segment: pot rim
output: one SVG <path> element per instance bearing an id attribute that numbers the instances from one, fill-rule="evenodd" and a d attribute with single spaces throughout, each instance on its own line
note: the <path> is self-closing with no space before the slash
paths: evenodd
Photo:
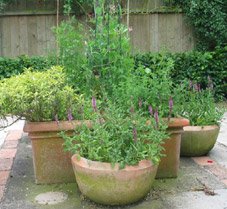
<path id="1" fill-rule="evenodd" d="M 139 164 L 133 166 L 129 165 L 126 165 L 125 168 L 121 169 L 119 167 L 119 163 L 115 163 L 114 168 L 111 163 L 95 161 L 90 160 L 80 156 L 79 154 L 75 154 L 71 157 L 72 163 L 73 163 L 82 168 L 88 169 L 90 170 L 109 171 L 109 170 L 118 172 L 121 171 L 134 171 L 143 170 L 153 166 L 155 166 L 151 160 L 141 160 L 139 163 Z M 79 160 L 78 158 L 79 156 Z"/>
<path id="2" fill-rule="evenodd" d="M 174 128 L 188 126 L 190 125 L 190 121 L 188 119 L 179 117 L 180 118 L 176 117 L 174 118 L 167 119 L 169 118 L 163 118 L 164 121 L 168 123 L 168 127 L 170 128 Z"/>
<path id="3" fill-rule="evenodd" d="M 207 131 L 214 130 L 218 130 L 221 128 L 217 125 L 207 125 L 203 126 L 187 126 L 183 127 L 184 131 L 187 131 L 185 132 L 190 131 Z"/>
<path id="4" fill-rule="evenodd" d="M 91 121 L 89 120 L 74 120 L 70 121 L 60 121 L 58 122 L 54 121 L 36 122 L 32 122 L 26 121 L 23 130 L 25 132 L 31 132 L 29 133 L 36 132 L 51 132 L 60 131 L 71 130 L 75 130 L 76 127 L 85 124 L 89 127 L 91 127 Z"/>

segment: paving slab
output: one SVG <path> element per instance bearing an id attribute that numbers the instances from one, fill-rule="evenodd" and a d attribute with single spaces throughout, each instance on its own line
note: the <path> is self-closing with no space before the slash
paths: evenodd
<path id="1" fill-rule="evenodd" d="M 0 202 L 0 209 L 115 209 L 194 209 L 227 209 L 227 131 L 227 112 L 223 120 L 220 133 L 216 144 L 212 151 L 206 156 L 202 158 L 196 158 L 196 160 L 191 158 L 181 158 L 179 174 L 178 178 L 174 179 L 167 179 L 155 180 L 153 187 L 147 197 L 137 203 L 123 207 L 111 207 L 99 205 L 85 198 L 80 192 L 76 183 L 66 184 L 36 185 L 34 179 L 34 174 L 32 160 L 32 150 L 30 141 L 25 134 L 20 141 L 15 140 L 17 132 L 11 132 L 12 137 L 4 143 L 4 147 L 5 151 L 0 154 L 14 156 L 14 149 L 18 148 L 11 172 L 9 169 L 12 165 L 12 158 L 4 158 L 8 160 L 0 164 L 1 172 L 6 172 L 1 176 L 1 180 L 4 186 L 0 185 L 0 199 L 5 191 L 4 199 Z M 12 130 L 17 131 L 23 128 L 24 122 L 22 121 L 9 128 L 5 132 Z M 38 203 L 37 198 L 44 194 L 51 194 L 47 199 L 49 200 L 43 204 Z M 65 200 L 54 205 L 50 204 L 51 202 L 58 203 L 58 198 L 52 194 L 60 194 L 60 198 Z M 0 149 L 1 147 L 1 135 L 4 132 L 0 131 Z M 9 153 L 7 149 L 11 150 Z"/>
<path id="2" fill-rule="evenodd" d="M 220 130 L 217 141 L 222 144 L 222 145 L 227 146 L 227 112 L 225 112 L 225 113 L 222 120 Z"/>
<path id="3" fill-rule="evenodd" d="M 215 195 L 212 195 L 214 196 L 204 194 L 204 192 L 188 192 L 180 193 L 175 196 L 167 196 L 166 199 L 168 202 L 170 206 L 169 208 L 176 209 L 226 209 L 227 207 L 227 191 L 226 189 L 223 189 L 219 190 L 214 190 Z"/>
<path id="4" fill-rule="evenodd" d="M 0 150 L 2 146 L 6 137 L 10 130 L 14 130 L 15 131 L 20 130 L 18 131 L 22 130 L 25 122 L 24 120 L 20 120 L 10 126 L 5 128 L 4 129 L 0 128 Z M 12 122 L 16 120 L 16 118 L 14 117 L 7 117 L 6 120 L 0 120 L 0 127 L 5 126 L 12 123 Z"/>
<path id="5" fill-rule="evenodd" d="M 214 175 L 203 167 L 197 164 L 190 158 L 181 158 L 180 170 L 178 178 L 174 179 L 169 179 L 155 180 L 153 188 L 146 198 L 137 203 L 123 207 L 111 207 L 99 205 L 92 202 L 83 197 L 78 189 L 76 183 L 66 184 L 40 185 L 36 185 L 34 181 L 34 175 L 32 161 L 32 151 L 29 139 L 25 136 L 20 141 L 16 157 L 14 162 L 13 169 L 10 174 L 10 178 L 7 185 L 5 197 L 0 204 L 0 209 L 115 209 L 164 209 L 168 208 L 173 209 L 188 208 L 193 209 L 197 208 L 208 209 L 220 208 L 224 209 L 226 207 L 227 193 L 227 186 Z M 67 195 L 67 199 L 63 202 L 55 205 L 47 204 L 38 204 L 36 200 L 37 195 L 48 192 L 62 192 Z M 214 192 L 215 196 L 209 195 L 205 195 L 207 191 L 211 193 Z"/>

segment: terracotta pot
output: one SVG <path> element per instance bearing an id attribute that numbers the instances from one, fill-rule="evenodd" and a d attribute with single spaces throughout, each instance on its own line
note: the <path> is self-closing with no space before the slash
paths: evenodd
<path id="1" fill-rule="evenodd" d="M 63 146 L 63 139 L 59 135 L 60 131 L 65 131 L 66 134 L 70 135 L 76 127 L 82 124 L 81 121 L 74 121 L 70 122 L 66 121 L 60 121 L 59 123 L 55 122 L 26 122 L 24 128 L 24 132 L 28 132 L 28 135 L 31 140 L 33 155 L 33 163 L 35 178 L 35 182 L 38 184 L 64 183 L 71 182 L 75 182 L 74 174 L 71 163 L 71 154 L 64 151 Z M 87 121 L 84 122 L 88 125 L 92 125 Z"/>
<path id="2" fill-rule="evenodd" d="M 211 125 L 213 126 L 190 126 L 184 127 L 184 133 L 182 134 L 181 151 L 181 156 L 186 156 L 190 157 L 206 155 L 214 146 L 216 142 L 220 128 L 216 125 Z"/>
<path id="3" fill-rule="evenodd" d="M 83 195 L 87 197 L 97 203 L 108 205 L 123 205 L 132 203 L 137 201 L 141 199 L 147 195 L 151 188 L 157 171 L 157 166 L 153 165 L 151 161 L 145 160 L 140 161 L 137 166 L 127 166 L 123 169 L 119 169 L 119 165 L 117 163 L 114 168 L 110 163 L 105 163 L 88 160 L 77 155 L 72 155 L 72 162 L 78 186 Z"/>
<path id="4" fill-rule="evenodd" d="M 180 153 L 181 135 L 183 131 L 183 127 L 189 125 L 189 120 L 182 118 L 171 118 L 169 122 L 168 123 L 168 127 L 167 132 L 170 134 L 170 138 L 166 140 L 164 144 L 163 143 L 164 151 L 161 153 L 165 155 L 165 157 L 162 157 L 160 162 L 159 165 L 157 173 L 156 178 L 176 178 L 178 174 L 179 167 L 180 161 Z"/>

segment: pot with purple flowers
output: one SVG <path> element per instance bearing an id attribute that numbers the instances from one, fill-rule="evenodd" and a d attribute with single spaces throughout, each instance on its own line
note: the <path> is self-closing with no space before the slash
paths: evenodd
<path id="1" fill-rule="evenodd" d="M 131 108 L 129 112 L 125 113 L 119 106 L 108 101 L 107 106 L 100 112 L 96 107 L 92 119 L 92 128 L 88 128 L 86 124 L 79 127 L 71 137 L 63 134 L 66 149 L 73 154 L 72 161 L 76 179 L 79 188 L 83 195 L 97 203 L 108 205 L 126 205 L 137 201 L 145 197 L 150 190 L 154 181 L 161 155 L 163 140 L 168 137 L 165 131 L 166 128 L 160 121 L 158 129 L 155 119 L 152 117 L 149 118 Z"/>
<path id="2" fill-rule="evenodd" d="M 175 118 L 170 116 L 172 116 L 173 108 L 173 99 L 174 98 L 170 97 L 169 102 L 169 109 L 168 118 L 163 118 L 163 119 L 167 125 L 167 127 L 166 132 L 167 132 L 169 136 L 164 142 L 162 146 L 163 146 L 162 157 L 160 161 L 157 173 L 156 178 L 174 178 L 178 176 L 178 173 L 180 161 L 180 153 L 181 135 L 183 132 L 183 127 L 189 125 L 189 120 L 184 118 Z M 157 125 L 159 122 L 158 113 L 157 109 L 154 113 L 154 117 L 156 121 Z M 149 105 L 149 111 L 151 115 L 153 114 L 151 105 L 150 107 Z"/>
<path id="3" fill-rule="evenodd" d="M 199 84 L 191 82 L 188 88 L 187 86 L 182 90 L 180 99 L 181 105 L 181 114 L 190 120 L 190 126 L 184 127 L 184 131 L 182 135 L 181 150 L 181 156 L 187 156 L 189 157 L 206 155 L 214 146 L 216 142 L 218 136 L 219 130 L 219 122 L 224 112 L 216 107 L 214 99 L 212 89 L 213 91 L 213 85 L 211 80 L 209 77 L 208 82 L 208 88 L 204 89 L 201 89 Z"/>
<path id="4" fill-rule="evenodd" d="M 44 72 L 32 72 L 28 70 L 23 74 L 7 79 L 2 80 L 0 84 L 1 106 L 1 116 L 3 117 L 8 114 L 10 114 L 26 120 L 24 131 L 28 133 L 28 137 L 30 138 L 32 147 L 34 173 L 35 177 L 35 182 L 39 184 L 59 183 L 60 182 L 75 182 L 74 175 L 70 159 L 72 155 L 68 152 L 64 152 L 63 146 L 63 140 L 59 135 L 60 131 L 65 131 L 68 135 L 72 134 L 73 130 L 81 124 L 81 120 L 86 119 L 89 113 L 86 112 L 86 104 L 81 96 L 77 95 L 72 88 L 66 85 L 66 79 L 61 67 L 54 67 Z M 83 112 L 82 108 L 82 104 L 85 104 L 83 108 L 85 109 Z M 90 121 L 85 121 L 88 126 Z"/>
<path id="5" fill-rule="evenodd" d="M 151 117 L 155 119 L 157 124 L 164 120 L 166 125 L 168 135 L 170 136 L 163 141 L 162 148 L 162 155 L 157 174 L 157 178 L 164 178 L 177 177 L 179 167 L 180 157 L 180 149 L 181 135 L 184 126 L 189 125 L 189 121 L 183 118 L 176 112 L 178 104 L 175 100 L 175 94 L 174 96 L 175 89 L 170 74 L 173 64 L 172 59 L 164 54 L 159 54 L 158 56 L 152 57 L 153 64 L 149 68 L 144 66 L 140 66 L 132 76 L 128 77 L 127 81 L 121 84 L 120 87 L 116 88 L 115 95 L 119 104 L 123 107 L 127 107 L 128 104 L 133 104 L 135 108 L 145 115 L 148 114 L 148 109 Z M 157 65 L 161 60 L 165 60 L 165 65 Z"/>

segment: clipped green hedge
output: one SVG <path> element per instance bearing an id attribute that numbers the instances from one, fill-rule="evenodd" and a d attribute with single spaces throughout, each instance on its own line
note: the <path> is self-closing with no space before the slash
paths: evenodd
<path id="1" fill-rule="evenodd" d="M 56 64 L 56 62 L 52 59 L 45 57 L 33 57 L 23 56 L 25 55 L 12 59 L 14 58 L 10 58 L 0 57 L 0 79 L 7 78 L 12 77 L 10 76 L 17 75 L 23 73 L 25 68 L 32 68 L 35 72 L 36 70 L 41 71 L 45 69 L 50 68 L 51 66 Z"/>
<path id="2" fill-rule="evenodd" d="M 152 69 L 152 66 L 162 64 L 166 57 L 169 57 L 173 59 L 174 65 L 171 76 L 174 82 L 174 83 L 178 84 L 185 79 L 187 79 L 201 84 L 204 89 L 208 84 L 208 75 L 212 79 L 214 86 L 216 99 L 220 99 L 224 97 L 227 98 L 227 47 L 222 48 L 216 48 L 216 50 L 212 52 L 200 52 L 196 51 L 181 53 L 153 53 L 139 54 L 135 56 L 135 60 L 136 68 L 140 64 Z M 156 57 L 159 56 L 159 59 Z"/>
<path id="3" fill-rule="evenodd" d="M 227 46 L 222 48 L 216 48 L 216 50 L 212 52 L 200 52 L 196 51 L 181 53 L 153 53 L 139 54 L 135 55 L 135 68 L 141 64 L 145 66 L 154 70 L 156 65 L 165 65 L 167 58 L 171 58 L 174 63 L 171 76 L 175 84 L 179 84 L 182 80 L 186 79 L 194 81 L 200 83 L 202 87 L 206 87 L 208 83 L 208 77 L 209 75 L 214 84 L 216 98 L 219 99 L 223 97 L 227 98 Z M 48 57 L 35 57 L 21 56 L 14 59 L 0 57 L 0 79 L 4 78 L 8 78 L 14 75 L 24 72 L 24 69 L 30 67 L 34 69 L 32 70 L 37 70 L 41 71 L 46 69 L 53 65 L 56 65 L 56 60 Z"/>

